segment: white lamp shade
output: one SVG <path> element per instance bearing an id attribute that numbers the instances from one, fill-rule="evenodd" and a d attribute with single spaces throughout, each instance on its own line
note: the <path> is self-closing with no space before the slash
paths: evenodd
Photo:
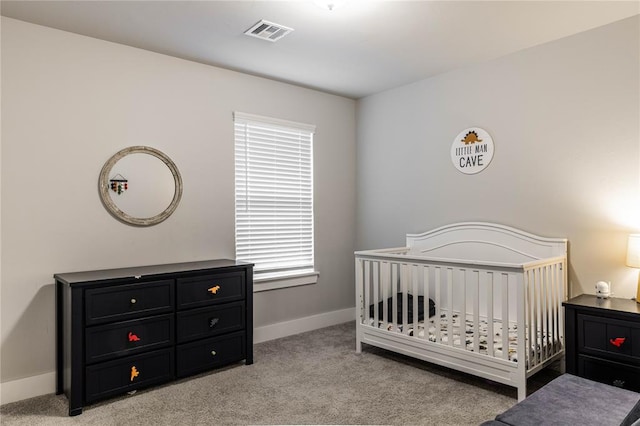
<path id="1" fill-rule="evenodd" d="M 631 234 L 628 238 L 628 247 L 627 252 L 626 265 L 632 267 L 640 268 L 640 234 Z"/>

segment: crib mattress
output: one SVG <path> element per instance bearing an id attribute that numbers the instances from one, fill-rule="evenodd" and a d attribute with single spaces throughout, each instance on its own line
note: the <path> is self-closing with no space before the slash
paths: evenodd
<path id="1" fill-rule="evenodd" d="M 462 316 L 457 313 L 452 313 L 452 338 L 454 347 L 462 347 L 463 340 L 466 349 L 473 352 L 475 346 L 474 337 L 474 320 L 469 316 L 463 321 Z M 440 328 L 440 343 L 448 346 L 450 338 L 446 311 L 441 313 L 439 318 L 433 317 L 426 322 L 422 321 L 418 322 L 418 337 L 433 342 L 437 342 L 436 327 Z M 507 342 L 508 360 L 518 362 L 517 343 L 517 326 L 516 322 L 509 322 L 507 332 Z M 478 325 L 478 353 L 489 355 L 488 351 L 489 345 L 489 339 L 488 335 L 489 323 L 487 318 L 480 318 Z M 493 358 L 503 358 L 503 333 L 501 320 L 494 320 L 493 327 Z M 553 345 L 554 352 L 559 342 L 552 342 L 547 339 L 545 334 L 538 337 L 538 343 L 530 346 L 531 356 L 548 345 Z M 403 332 L 403 325 L 379 321 L 378 327 L 390 331 Z M 414 336 L 414 327 L 413 323 L 407 324 L 409 336 Z M 372 317 L 369 325 L 374 325 L 375 321 Z"/>

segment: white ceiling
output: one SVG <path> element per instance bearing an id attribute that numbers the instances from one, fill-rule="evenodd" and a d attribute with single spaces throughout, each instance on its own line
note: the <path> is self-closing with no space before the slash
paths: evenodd
<path id="1" fill-rule="evenodd" d="M 1 1 L 1 13 L 5 16 L 156 52 L 287 82 L 353 98 L 358 98 L 413 82 L 430 76 L 491 59 L 626 18 L 640 13 L 640 1 L 434 1 L 348 0 L 345 5 L 332 11 L 322 9 L 312 0 L 282 1 L 30 1 Z M 295 30 L 275 44 L 247 36 L 242 33 L 261 19 L 290 27 Z"/>

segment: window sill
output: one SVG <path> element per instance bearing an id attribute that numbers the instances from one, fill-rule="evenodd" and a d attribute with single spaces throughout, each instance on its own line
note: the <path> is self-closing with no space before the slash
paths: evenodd
<path id="1" fill-rule="evenodd" d="M 307 272 L 301 272 L 290 274 L 267 275 L 259 276 L 254 276 L 254 284 L 253 291 L 254 293 L 297 286 L 307 285 L 316 283 L 320 272 L 314 271 L 309 271 Z"/>

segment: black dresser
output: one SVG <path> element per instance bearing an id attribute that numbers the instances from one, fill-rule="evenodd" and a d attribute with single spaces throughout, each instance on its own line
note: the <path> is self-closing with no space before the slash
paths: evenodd
<path id="1" fill-rule="evenodd" d="M 56 292 L 56 363 L 57 369 L 56 394 L 66 393 L 69 401 L 69 416 L 81 414 L 84 405 L 106 398 L 216 368 L 223 365 L 244 360 L 247 365 L 253 363 L 253 308 L 252 304 L 253 264 L 221 259 L 217 260 L 106 270 L 55 274 Z"/>
<path id="2" fill-rule="evenodd" d="M 566 372 L 572 374 L 635 391 L 640 391 L 640 305 L 635 300 L 615 298 L 600 299 L 592 295 L 581 295 L 563 303 L 565 312 Z"/>

